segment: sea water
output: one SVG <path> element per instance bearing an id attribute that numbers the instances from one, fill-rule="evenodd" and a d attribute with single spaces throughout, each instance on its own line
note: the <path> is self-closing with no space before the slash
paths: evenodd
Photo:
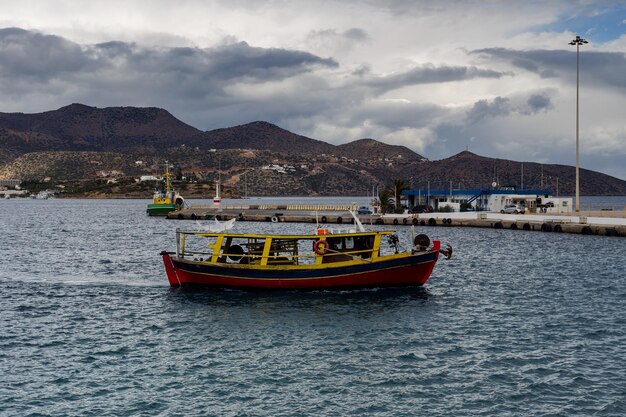
<path id="1" fill-rule="evenodd" d="M 442 416 L 480 415 L 577 416 L 626 416 L 626 242 L 624 238 L 472 228 L 418 227 L 417 231 L 451 244 L 455 251 L 451 261 L 440 260 L 425 288 L 322 292 L 179 291 L 170 289 L 158 254 L 162 250 L 174 250 L 175 228 L 194 229 L 209 223 L 146 217 L 146 200 L 0 200 L 0 415 L 13 416 Z M 314 225 L 243 222 L 235 225 L 235 231 L 302 232 Z M 397 228 L 402 244 L 410 243 L 410 227 Z M 363 204 L 368 200 L 344 199 Z"/>

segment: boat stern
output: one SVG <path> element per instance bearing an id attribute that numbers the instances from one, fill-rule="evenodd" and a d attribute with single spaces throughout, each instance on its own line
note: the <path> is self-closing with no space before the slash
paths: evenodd
<path id="1" fill-rule="evenodd" d="M 180 287 L 181 283 L 179 279 L 174 265 L 171 258 L 172 252 L 162 251 L 160 254 L 163 260 L 166 273 L 169 282 L 172 287 Z"/>

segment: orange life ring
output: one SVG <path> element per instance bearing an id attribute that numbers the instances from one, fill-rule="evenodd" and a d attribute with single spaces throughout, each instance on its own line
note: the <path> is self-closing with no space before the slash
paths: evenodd
<path id="1" fill-rule="evenodd" d="M 328 245 L 328 243 L 324 240 L 321 240 L 321 239 L 314 242 L 313 247 L 314 252 L 318 255 L 323 255 L 326 253 L 326 249 Z"/>

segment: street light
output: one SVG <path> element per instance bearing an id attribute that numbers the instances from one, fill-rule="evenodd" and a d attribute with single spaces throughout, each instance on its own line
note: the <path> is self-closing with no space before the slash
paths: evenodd
<path id="1" fill-rule="evenodd" d="M 576 101 L 576 212 L 580 212 L 580 194 L 579 167 L 579 49 L 580 45 L 586 44 L 589 42 L 579 36 L 575 36 L 577 37 L 568 44 L 571 45 L 576 45 L 577 57 L 577 78 Z"/>

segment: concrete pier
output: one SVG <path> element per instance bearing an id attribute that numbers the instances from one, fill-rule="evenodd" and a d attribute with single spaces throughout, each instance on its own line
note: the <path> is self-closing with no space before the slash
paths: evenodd
<path id="1" fill-rule="evenodd" d="M 463 212 L 414 214 L 360 215 L 359 220 L 366 225 L 415 226 L 446 227 L 477 227 L 526 231 L 535 231 L 547 233 L 574 233 L 586 235 L 617 236 L 626 237 L 626 213 L 615 213 L 614 217 L 579 215 L 514 214 L 504 214 L 489 212 Z M 353 219 L 348 210 L 354 207 L 329 205 L 319 206 L 296 205 L 286 206 L 214 206 L 190 207 L 167 214 L 167 219 L 190 220 L 218 220 L 223 221 L 236 218 L 240 221 L 318 223 L 326 225 L 353 223 Z"/>

